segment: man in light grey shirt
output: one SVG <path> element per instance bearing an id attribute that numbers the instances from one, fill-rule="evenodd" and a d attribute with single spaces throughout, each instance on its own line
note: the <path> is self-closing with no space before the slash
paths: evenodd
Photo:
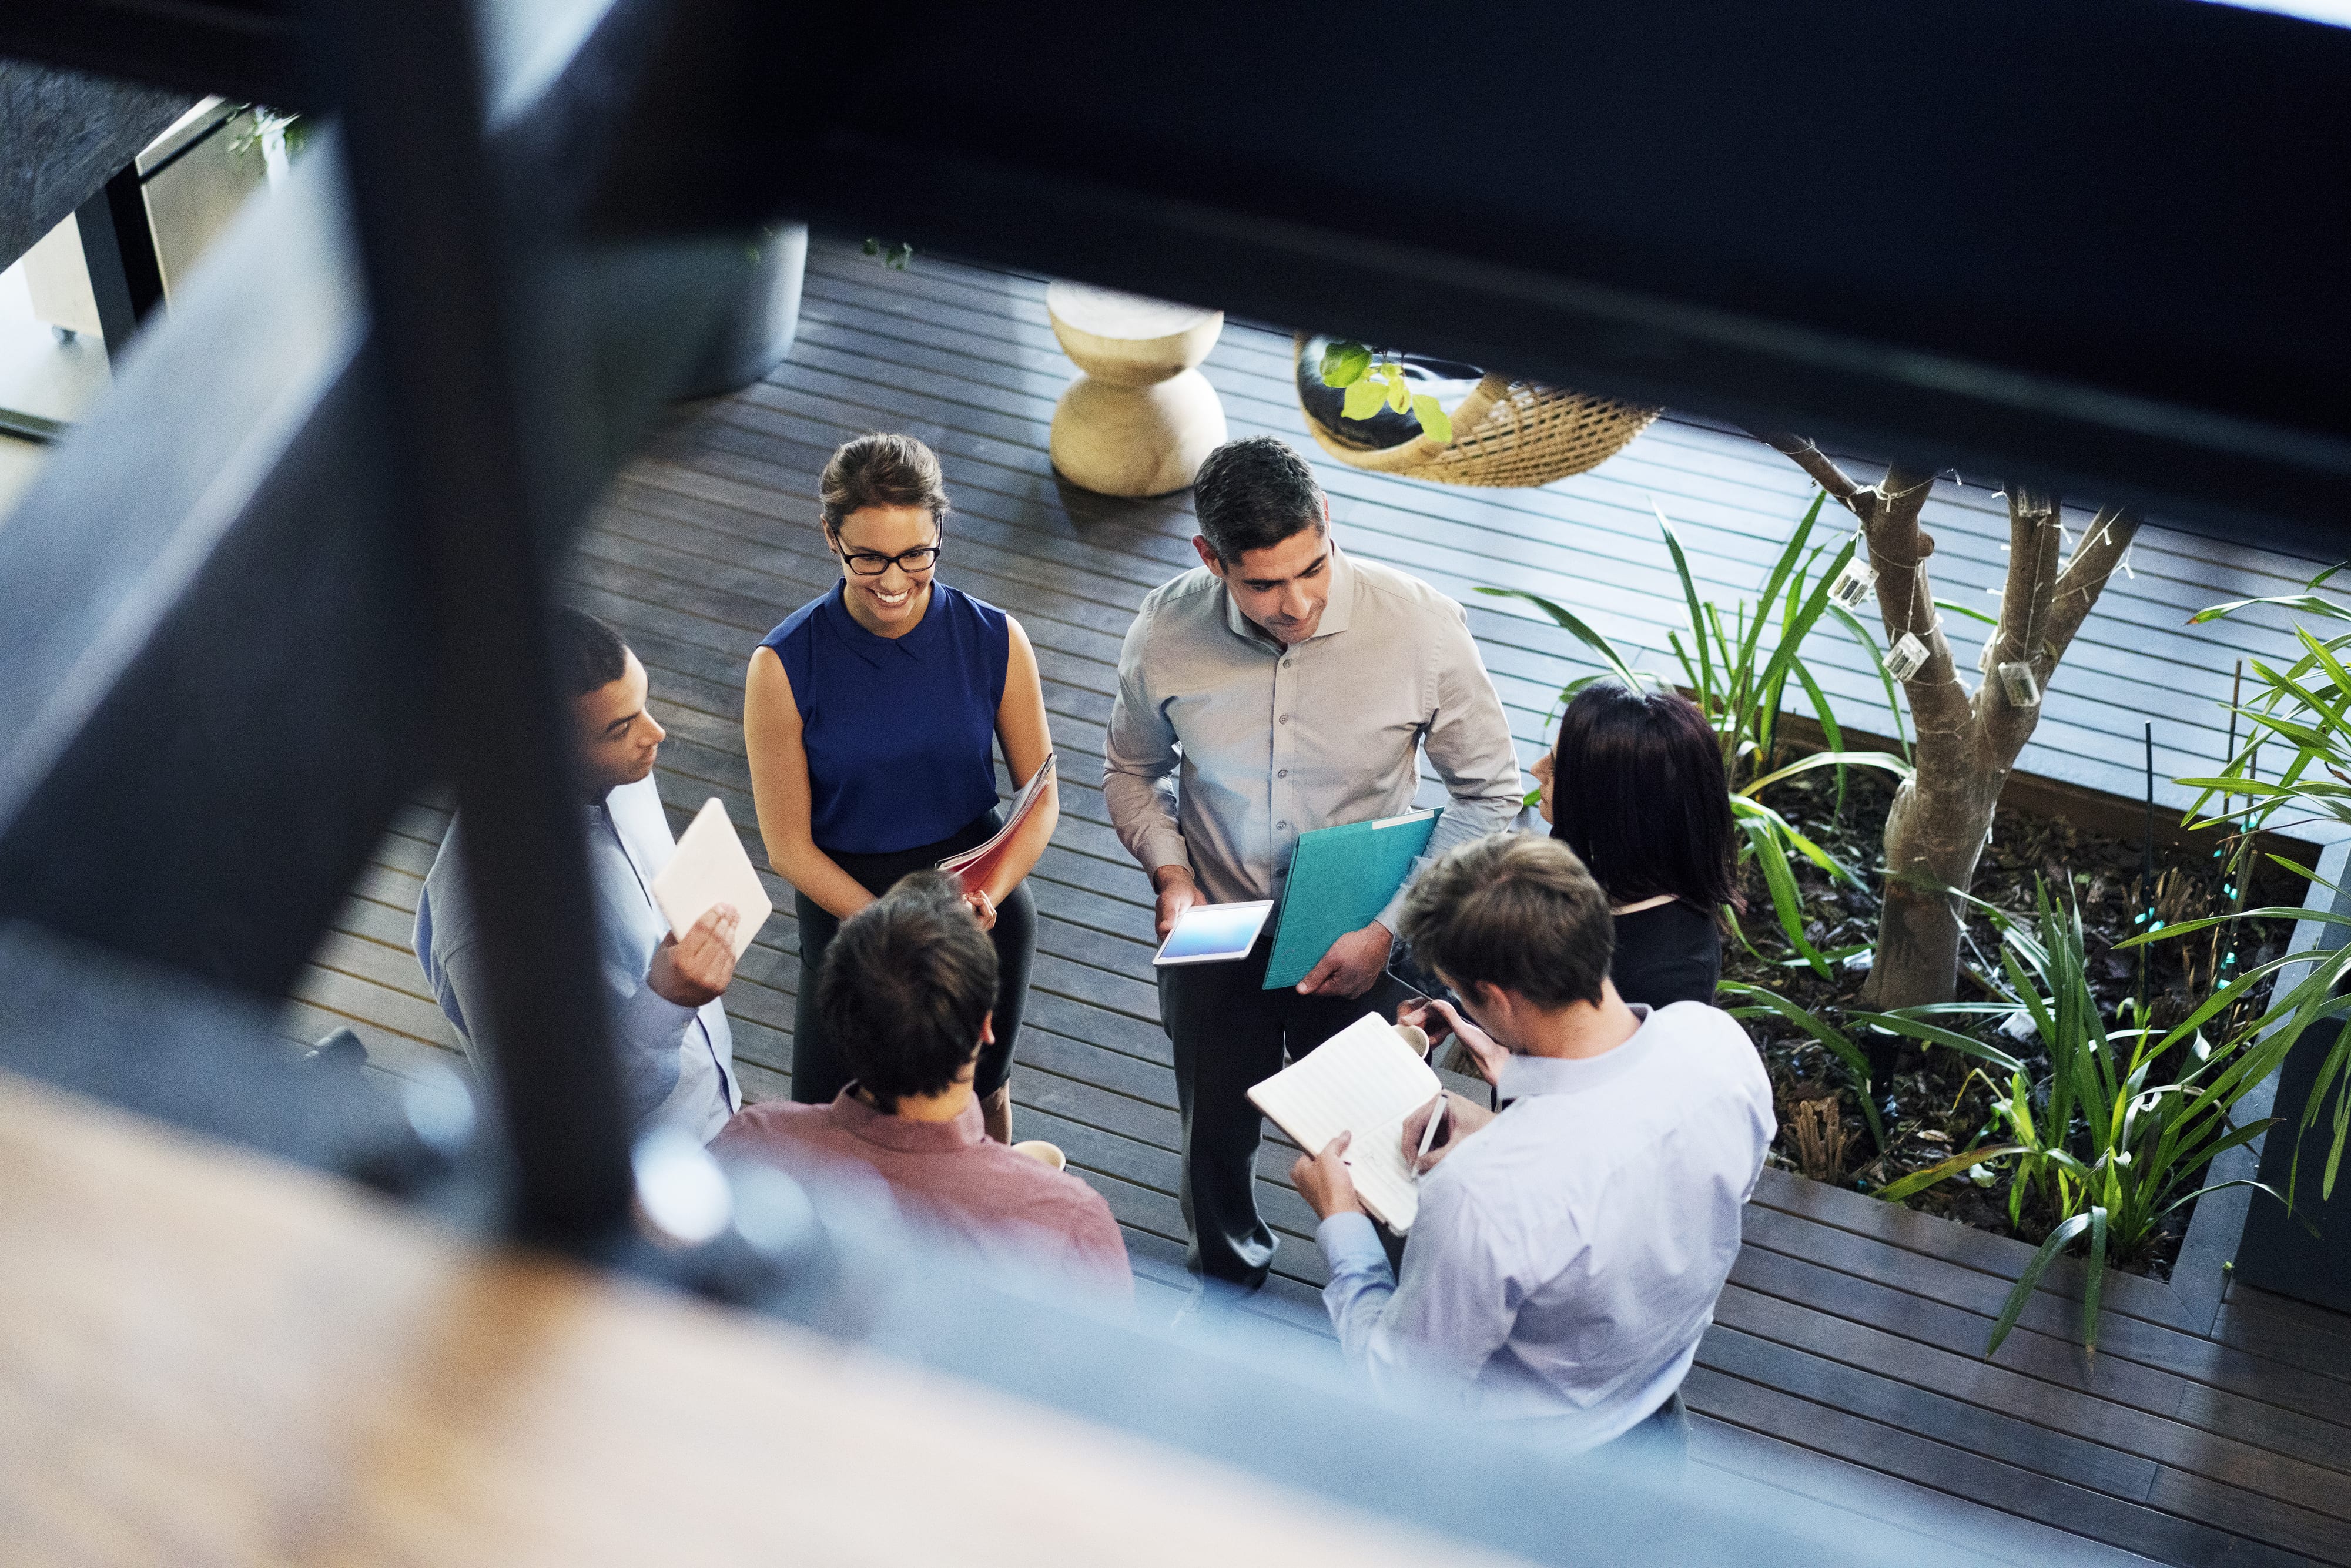
<path id="1" fill-rule="evenodd" d="M 645 710 L 648 682 L 643 665 L 609 626 L 568 609 L 557 614 L 558 665 L 570 681 L 580 763 L 592 797 L 581 806 L 603 978 L 624 1099 L 633 1124 L 673 1124 L 707 1143 L 742 1102 L 732 1067 L 731 1031 L 720 997 L 732 978 L 737 914 L 721 904 L 678 941 L 651 896 L 650 887 L 675 848 L 652 772 L 664 731 Z M 488 981 L 466 883 L 460 820 L 453 822 L 426 879 L 418 905 L 412 944 L 439 1003 L 485 1084 Z"/>
<path id="2" fill-rule="evenodd" d="M 1346 1352 L 1384 1390 L 1433 1393 L 1494 1417 L 1541 1419 L 1567 1444 L 1588 1448 L 1645 1427 L 1670 1437 L 1681 1416 L 1677 1394 L 1740 1244 L 1740 1218 L 1775 1130 L 1770 1082 L 1752 1042 L 1725 1012 L 1688 1000 L 1656 1010 L 1624 1004 L 1608 977 L 1614 927 L 1605 894 L 1569 849 L 1548 838 L 1503 834 L 1455 852 L 1419 878 L 1402 915 L 1405 937 L 1461 998 L 1473 1023 L 1442 1002 L 1417 1014 L 1431 1027 L 1453 1023 L 1509 1103 L 1499 1114 L 1448 1093 L 1437 1147 L 1420 1161 L 1419 1205 L 1397 1279 L 1353 1193 L 1343 1136 L 1293 1167 L 1298 1187 L 1322 1219 L 1317 1235 L 1332 1270 L 1324 1296 Z M 1406 1157 L 1415 1157 L 1435 1101 L 1404 1127 Z"/>
<path id="3" fill-rule="evenodd" d="M 1458 604 L 1407 574 L 1347 557 L 1330 537 L 1327 503 L 1304 460 L 1280 440 L 1260 437 L 1229 443 L 1206 459 L 1194 486 L 1201 565 L 1149 594 L 1124 642 L 1105 752 L 1104 801 L 1123 843 L 1153 877 L 1161 936 L 1193 903 L 1278 899 L 1300 834 L 1411 810 L 1424 750 L 1450 796 L 1429 850 L 1432 857 L 1510 823 L 1522 793 L 1505 715 Z M 1263 1281 L 1276 1241 L 1257 1210 L 1252 1170 L 1262 1123 L 1246 1091 L 1368 1010 L 1382 1009 L 1401 989 L 1384 978 L 1403 890 L 1370 925 L 1341 937 L 1295 989 L 1262 989 L 1272 926 L 1247 961 L 1164 968 L 1158 972 L 1163 1020 L 1173 1044 L 1185 1142 L 1181 1190 L 1194 1271 L 1249 1287 Z"/>

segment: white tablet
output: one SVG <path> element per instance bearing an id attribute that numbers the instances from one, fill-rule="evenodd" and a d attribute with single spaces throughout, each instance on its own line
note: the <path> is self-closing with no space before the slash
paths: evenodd
<path id="1" fill-rule="evenodd" d="M 1270 900 L 1243 903 L 1196 904 L 1181 915 L 1153 960 L 1155 965 L 1165 966 L 1238 960 L 1248 956 L 1275 905 Z"/>

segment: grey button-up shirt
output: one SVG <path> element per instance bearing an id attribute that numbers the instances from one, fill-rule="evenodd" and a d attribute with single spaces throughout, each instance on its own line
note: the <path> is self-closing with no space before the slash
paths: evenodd
<path id="1" fill-rule="evenodd" d="M 1332 544 L 1330 592 L 1315 637 L 1286 649 L 1247 620 L 1218 577 L 1198 567 L 1150 593 L 1125 639 L 1105 750 L 1104 800 L 1122 841 L 1148 872 L 1168 864 L 1189 867 L 1208 899 L 1221 903 L 1278 897 L 1300 833 L 1410 810 L 1423 749 L 1451 796 L 1426 858 L 1510 826 L 1522 797 L 1515 752 L 1504 712 L 1458 604 L 1413 577 L 1373 562 L 1356 562 Z M 1401 889 L 1378 918 L 1394 932 L 1404 895 Z"/>
<path id="2" fill-rule="evenodd" d="M 649 776 L 585 808 L 586 843 L 595 903 L 599 967 L 609 1004 L 624 1100 L 633 1122 L 673 1124 L 707 1142 L 742 1103 L 732 1067 L 731 1031 L 721 999 L 695 1009 L 664 998 L 645 983 L 654 950 L 670 929 L 649 888 L 675 849 L 653 778 Z M 429 982 L 486 1089 L 491 1082 L 481 1034 L 486 1019 L 488 982 L 458 843 L 461 821 L 453 821 L 420 895 L 412 943 Z"/>

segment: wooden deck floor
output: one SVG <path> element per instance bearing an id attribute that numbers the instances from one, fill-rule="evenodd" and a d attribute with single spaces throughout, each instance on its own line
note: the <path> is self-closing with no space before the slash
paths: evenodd
<path id="1" fill-rule="evenodd" d="M 757 843 L 739 728 L 741 674 L 757 638 L 830 581 L 810 497 L 831 446 L 869 428 L 909 430 L 941 451 L 955 499 L 950 579 L 1019 615 L 1038 648 L 1063 768 L 1063 822 L 1033 882 L 1043 925 L 1014 1085 L 1020 1133 L 1059 1142 L 1124 1225 L 1145 1313 L 1172 1313 L 1183 1291 L 1175 1092 L 1152 979 L 1147 887 L 1106 824 L 1099 761 L 1119 641 L 1142 594 L 1191 560 L 1189 501 L 1112 502 L 1061 485 L 1044 455 L 1051 403 L 1071 371 L 1050 337 L 1039 283 L 925 258 L 904 275 L 822 244 L 813 249 L 799 343 L 771 380 L 685 416 L 618 480 L 566 574 L 576 601 L 620 626 L 652 670 L 654 711 L 670 730 L 660 778 L 678 824 L 713 793 Z M 1960 1539 L 2011 1562 L 2351 1563 L 2351 1321 L 2238 1289 L 2215 1325 L 2182 1322 L 2170 1292 L 2126 1281 L 2095 1364 L 2072 1345 L 2064 1284 L 2045 1290 L 1995 1363 L 1978 1355 L 2023 1248 L 1767 1171 L 1737 1270 L 1687 1390 L 1701 1420 L 1695 1457 L 1722 1478 L 1797 1490 L 1922 1531 L 1927 1562 Z M 1533 587 L 1579 605 L 1613 632 L 1658 649 L 1681 604 L 1649 507 L 1654 497 L 1725 596 L 1750 591 L 1806 498 L 1802 476 L 1773 454 L 1732 434 L 1668 419 L 1598 472 L 1539 492 L 1457 492 L 1319 465 L 1348 548 L 1417 572 L 1464 600 L 1530 758 L 1560 682 L 1583 669 L 1563 635 L 1470 594 L 1479 581 Z M 2024 768 L 2125 794 L 2137 788 L 2141 717 L 2155 719 L 2163 775 L 2199 769 L 2221 749 L 2217 708 L 2233 659 L 2284 643 L 2276 626 L 2182 627 L 2195 607 L 2298 584 L 2307 564 L 2150 530 L 2067 664 Z M 452 1040 L 406 946 L 416 893 L 447 819 L 426 802 L 404 811 L 287 1007 L 284 1030 L 302 1040 L 352 1023 L 381 1071 L 402 1075 L 447 1060 Z M 788 1090 L 797 934 L 787 914 L 749 951 L 727 998 L 747 1092 L 762 1098 Z M 1270 1140 L 1259 1167 L 1263 1207 L 1284 1238 L 1274 1281 L 1252 1310 L 1291 1331 L 1301 1354 L 1330 1355 L 1310 1213 L 1285 1181 L 1291 1151 Z M 1268 430 L 1306 444 L 1289 384 L 1288 338 L 1231 324 L 1208 366 L 1237 434 Z M 1988 602 L 2006 529 L 1988 495 L 1968 490 L 1932 516 L 1943 596 Z M 1859 653 L 1822 644 L 1823 682 L 1854 724 L 1870 727 Z"/>

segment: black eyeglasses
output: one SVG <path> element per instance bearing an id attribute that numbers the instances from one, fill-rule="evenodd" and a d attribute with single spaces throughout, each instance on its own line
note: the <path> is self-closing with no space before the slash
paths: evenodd
<path id="1" fill-rule="evenodd" d="M 917 548 L 891 556 L 863 551 L 840 551 L 850 570 L 856 575 L 866 577 L 881 576 L 894 564 L 910 576 L 931 570 L 943 552 L 943 546 L 934 545 Z"/>

